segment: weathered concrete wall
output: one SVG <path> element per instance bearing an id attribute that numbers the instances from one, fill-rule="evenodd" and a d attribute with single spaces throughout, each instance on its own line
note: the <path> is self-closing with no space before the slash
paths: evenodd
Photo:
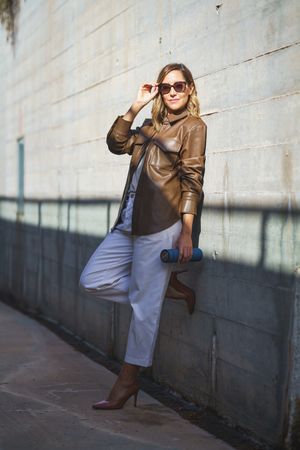
<path id="1" fill-rule="evenodd" d="M 0 35 L 0 157 L 0 193 L 3 197 L 0 203 L 2 244 L 0 275 L 1 289 L 11 292 L 27 306 L 58 321 L 102 350 L 122 359 L 129 319 L 129 310 L 82 296 L 77 289 L 78 276 L 89 255 L 107 231 L 114 217 L 127 172 L 128 159 L 109 154 L 105 145 L 105 136 L 115 116 L 125 112 L 142 81 L 155 79 L 160 67 L 171 61 L 181 61 L 187 64 L 195 75 L 204 119 L 208 126 L 207 159 L 202 230 L 199 244 L 205 252 L 205 262 L 191 266 L 183 277 L 197 292 L 197 310 L 191 318 L 181 302 L 165 302 L 152 376 L 193 400 L 209 405 L 219 413 L 271 443 L 281 444 L 291 428 L 297 401 L 300 396 L 298 334 L 299 310 L 296 306 L 296 273 L 300 252 L 299 203 L 300 166 L 299 141 L 296 118 L 299 113 L 299 0 L 222 1 L 200 0 L 138 2 L 128 1 L 27 1 L 21 6 L 15 49 L 6 43 L 3 29 Z M 22 135 L 25 140 L 25 196 L 39 201 L 26 201 L 24 215 L 16 222 L 16 203 L 6 199 L 17 195 L 17 139 Z M 149 108 L 136 120 L 137 125 L 149 114 Z"/>

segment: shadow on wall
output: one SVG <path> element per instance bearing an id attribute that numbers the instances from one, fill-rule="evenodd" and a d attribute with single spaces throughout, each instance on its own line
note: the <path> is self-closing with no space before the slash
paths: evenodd
<path id="1" fill-rule="evenodd" d="M 275 445 L 281 445 L 288 431 L 293 358 L 297 357 L 297 342 L 292 342 L 297 298 L 295 290 L 296 279 L 294 271 L 298 245 L 296 228 L 299 224 L 300 211 L 287 211 L 283 209 L 238 206 L 224 208 L 205 204 L 202 225 L 201 241 L 205 243 L 205 257 L 203 263 L 189 264 L 189 272 L 183 276 L 184 281 L 195 289 L 197 298 L 196 310 L 192 317 L 188 315 L 183 301 L 165 301 L 152 374 L 155 379 L 170 386 L 192 401 L 210 406 L 218 413 L 229 418 L 236 424 L 250 430 L 259 437 Z M 121 360 L 124 353 L 131 310 L 126 306 L 97 300 L 81 293 L 78 287 L 79 276 L 87 260 L 111 227 L 119 205 L 117 200 L 39 200 L 29 199 L 25 200 L 24 215 L 18 217 L 17 199 L 0 197 L 0 223 L 1 243 L 0 290 L 5 294 L 10 294 L 25 308 L 56 321 L 109 355 Z M 228 225 L 231 233 L 227 234 Z"/>

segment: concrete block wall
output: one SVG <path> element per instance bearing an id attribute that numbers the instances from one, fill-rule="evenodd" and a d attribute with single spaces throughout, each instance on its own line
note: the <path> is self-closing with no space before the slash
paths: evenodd
<path id="1" fill-rule="evenodd" d="M 199 244 L 206 254 L 203 263 L 191 265 L 182 278 L 197 291 L 196 314 L 188 316 L 183 303 L 169 300 L 165 302 L 152 373 L 156 380 L 171 386 L 189 399 L 207 405 L 260 438 L 277 445 L 291 441 L 294 416 L 300 393 L 298 356 L 296 290 L 300 250 L 299 213 L 300 155 L 296 118 L 299 113 L 299 0 L 226 0 L 220 1 L 204 0 L 142 1 L 27 1 L 21 4 L 15 48 L 6 43 L 4 30 L 0 28 L 0 197 L 1 260 L 0 289 L 15 295 L 25 306 L 56 320 L 105 352 L 122 360 L 131 311 L 119 306 L 98 302 L 79 293 L 77 288 L 78 276 L 88 257 L 107 232 L 115 216 L 127 171 L 129 159 L 109 154 L 105 144 L 105 136 L 113 120 L 129 107 L 141 82 L 154 80 L 160 68 L 170 61 L 181 61 L 190 67 L 195 77 L 201 103 L 202 116 L 208 127 L 205 197 Z M 25 143 L 25 207 L 23 216 L 17 214 L 16 202 L 18 181 L 17 138 L 22 136 Z M 149 113 L 148 107 L 135 121 L 138 126 Z"/>

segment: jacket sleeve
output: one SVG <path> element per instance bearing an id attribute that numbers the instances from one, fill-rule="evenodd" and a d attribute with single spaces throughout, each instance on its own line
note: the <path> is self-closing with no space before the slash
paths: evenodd
<path id="1" fill-rule="evenodd" d="M 107 135 L 106 142 L 110 151 L 115 154 L 121 155 L 126 153 L 130 155 L 132 154 L 135 141 L 139 131 L 139 129 L 131 130 L 132 122 L 124 120 L 122 116 L 118 116 L 114 122 Z"/>
<path id="2" fill-rule="evenodd" d="M 188 131 L 184 139 L 181 152 L 180 169 L 181 196 L 180 213 L 188 213 L 196 215 L 197 213 L 197 207 L 202 195 L 203 180 L 205 163 L 206 131 L 206 126 L 203 121 Z"/>

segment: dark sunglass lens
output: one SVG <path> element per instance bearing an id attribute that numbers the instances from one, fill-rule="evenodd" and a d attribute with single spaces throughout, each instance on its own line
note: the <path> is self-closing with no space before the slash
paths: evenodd
<path id="1" fill-rule="evenodd" d="M 170 92 L 171 86 L 168 84 L 161 84 L 160 87 L 160 91 L 162 95 L 164 95 Z"/>
<path id="2" fill-rule="evenodd" d="M 176 92 L 180 93 L 184 92 L 186 84 L 183 82 L 178 82 L 174 83 L 174 88 Z"/>

